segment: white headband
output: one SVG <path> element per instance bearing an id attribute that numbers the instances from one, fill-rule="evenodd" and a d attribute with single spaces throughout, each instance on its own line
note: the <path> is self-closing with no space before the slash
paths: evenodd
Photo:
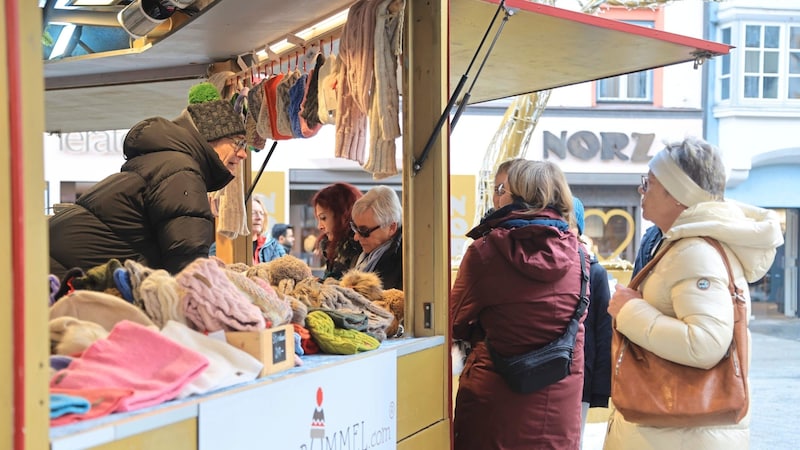
<path id="1" fill-rule="evenodd" d="M 672 196 L 683 205 L 690 207 L 702 202 L 712 201 L 716 199 L 712 194 L 699 187 L 673 160 L 670 156 L 668 151 L 664 149 L 654 156 L 649 163 L 649 167 L 655 176 L 668 192 Z"/>

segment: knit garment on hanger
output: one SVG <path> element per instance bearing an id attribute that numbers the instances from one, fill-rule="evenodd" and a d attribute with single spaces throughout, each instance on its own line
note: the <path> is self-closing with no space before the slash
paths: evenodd
<path id="1" fill-rule="evenodd" d="M 301 75 L 298 70 L 294 70 L 283 77 L 283 78 L 277 86 L 276 91 L 277 131 L 282 135 L 288 136 L 289 138 L 293 137 L 289 108 L 290 104 L 290 88 L 300 79 Z"/>
<path id="2" fill-rule="evenodd" d="M 236 177 L 222 189 L 216 192 L 219 199 L 219 215 L 217 221 L 217 232 L 221 235 L 229 239 L 235 239 L 239 236 L 244 236 L 249 235 L 248 223 L 244 201 L 244 164 L 238 164 Z"/>
<path id="3" fill-rule="evenodd" d="M 339 91 L 335 124 L 336 128 L 335 141 L 335 156 L 358 161 L 363 166 L 365 161 L 367 114 L 370 108 L 374 66 L 374 45 L 377 1 L 362 0 L 352 5 L 348 13 L 348 17 L 340 39 L 339 55 L 341 68 L 337 82 Z"/>
<path id="4" fill-rule="evenodd" d="M 404 0 L 382 0 L 377 10 L 375 34 L 375 81 L 372 102 L 368 118 L 370 127 L 369 159 L 363 168 L 373 174 L 373 179 L 381 179 L 397 174 L 396 157 L 396 138 L 401 136 L 399 117 L 399 90 L 397 76 L 397 60 L 402 51 L 402 32 Z"/>

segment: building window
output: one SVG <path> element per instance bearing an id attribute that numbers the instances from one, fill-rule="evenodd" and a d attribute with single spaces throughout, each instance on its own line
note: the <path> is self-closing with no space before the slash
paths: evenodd
<path id="1" fill-rule="evenodd" d="M 721 100 L 730 100 L 731 80 L 731 54 L 726 54 L 721 57 L 720 66 L 720 96 Z M 721 30 L 721 34 L 720 39 L 722 43 L 731 45 L 731 28 L 729 27 Z"/>
<path id="2" fill-rule="evenodd" d="M 652 102 L 653 70 L 638 72 L 600 80 L 597 83 L 597 102 Z M 624 21 L 633 24 L 650 28 L 654 28 L 654 22 L 650 21 Z"/>
<path id="3" fill-rule="evenodd" d="M 780 52 L 780 26 L 747 25 L 745 29 L 744 74 L 744 98 L 778 99 L 778 93 Z"/>
<path id="4" fill-rule="evenodd" d="M 734 52 L 730 55 L 723 56 L 718 70 L 720 100 L 728 100 L 735 96 L 745 100 L 771 100 L 783 101 L 800 100 L 800 26 L 787 24 L 761 24 L 750 23 L 741 25 L 736 36 L 737 29 L 725 28 L 720 29 L 720 41 L 741 48 L 742 52 Z M 741 68 L 741 78 L 733 79 L 732 74 L 738 71 L 733 68 Z"/>
<path id="5" fill-rule="evenodd" d="M 788 57 L 789 61 L 788 80 L 788 99 L 800 99 L 800 26 L 789 26 L 789 40 Z"/>

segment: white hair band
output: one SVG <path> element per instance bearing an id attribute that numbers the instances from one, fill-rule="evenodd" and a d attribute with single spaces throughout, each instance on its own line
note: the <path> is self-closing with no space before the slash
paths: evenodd
<path id="1" fill-rule="evenodd" d="M 649 163 L 649 167 L 655 176 L 668 192 L 672 196 L 683 205 L 690 207 L 702 202 L 712 201 L 716 199 L 712 194 L 704 190 L 695 183 L 674 161 L 669 154 L 668 150 L 664 149 L 654 156 Z"/>

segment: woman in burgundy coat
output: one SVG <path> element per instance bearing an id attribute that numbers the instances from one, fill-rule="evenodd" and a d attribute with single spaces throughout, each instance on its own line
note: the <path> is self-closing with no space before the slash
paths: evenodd
<path id="1" fill-rule="evenodd" d="M 450 295 L 450 311 L 453 339 L 469 341 L 473 348 L 461 373 L 456 401 L 454 425 L 455 450 L 526 449 L 579 449 L 584 358 L 583 353 L 584 330 L 581 318 L 569 377 L 529 394 L 514 393 L 495 370 L 483 339 L 488 338 L 494 350 L 502 356 L 514 356 L 542 347 L 563 333 L 578 304 L 581 286 L 581 268 L 577 237 L 569 231 L 568 219 L 573 210 L 573 198 L 563 173 L 555 164 L 545 161 L 518 160 L 510 167 L 506 188 L 511 195 L 504 197 L 498 210 L 483 219 L 480 225 L 467 234 L 475 240 L 466 252 Z"/>

